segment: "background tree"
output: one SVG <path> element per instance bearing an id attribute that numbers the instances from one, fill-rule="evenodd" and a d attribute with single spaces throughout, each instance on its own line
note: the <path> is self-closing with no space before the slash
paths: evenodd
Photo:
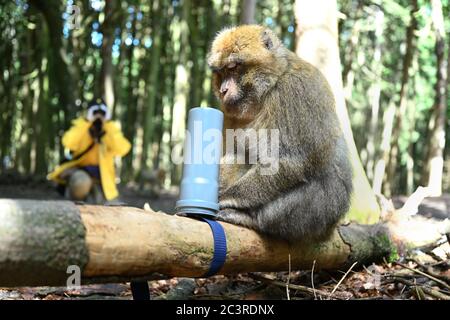
<path id="1" fill-rule="evenodd" d="M 108 107 L 113 108 L 115 100 L 114 93 L 114 89 L 112 55 L 112 48 L 114 41 L 114 27 L 115 23 L 114 19 L 115 1 L 106 1 L 105 3 L 103 23 L 102 22 L 101 31 L 103 36 L 100 55 L 102 60 L 101 69 L 99 79 L 99 96 L 103 97 Z"/>
<path id="2" fill-rule="evenodd" d="M 242 24 L 251 24 L 255 23 L 256 0 L 243 0 L 242 3 L 240 22 Z"/>
<path id="3" fill-rule="evenodd" d="M 418 9 L 418 5 L 417 0 L 411 0 L 410 19 L 409 25 L 406 31 L 406 47 L 403 59 L 401 81 L 401 85 L 399 95 L 398 107 L 395 114 L 394 123 L 392 129 L 391 138 L 389 132 L 386 132 L 388 140 L 391 140 L 390 148 L 385 152 L 384 161 L 388 163 L 388 170 L 385 182 L 384 193 L 389 196 L 392 194 L 392 190 L 391 185 L 396 177 L 396 172 L 398 153 L 398 145 L 403 122 L 403 119 L 406 112 L 407 104 L 407 92 L 410 79 L 409 71 L 412 63 L 413 55 L 415 51 L 415 34 L 417 27 L 417 19 L 416 17 Z M 383 176 L 385 173 L 380 170 L 376 175 Z"/>
<path id="4" fill-rule="evenodd" d="M 6 175 L 42 179 L 60 160 L 63 154 L 60 138 L 72 119 L 82 114 L 88 102 L 96 96 L 103 96 L 111 107 L 115 118 L 133 144 L 133 150 L 118 164 L 122 184 L 146 195 L 149 191 L 142 185 L 154 171 L 164 171 L 161 182 L 167 190 L 178 185 L 182 167 L 173 161 L 171 156 L 183 143 L 187 111 L 194 106 L 218 106 L 211 89 L 211 72 L 206 65 L 206 55 L 213 37 L 222 27 L 253 21 L 273 29 L 280 37 L 285 45 L 316 65 L 325 73 L 335 92 L 339 114 L 350 145 L 355 172 L 355 189 L 365 197 L 355 197 L 354 207 L 378 212 L 372 190 L 390 196 L 410 193 L 419 185 L 432 185 L 446 193 L 450 191 L 450 154 L 448 126 L 450 111 L 446 73 L 449 56 L 450 6 L 448 0 L 355 0 L 319 1 L 263 0 L 259 1 L 217 0 L 141 1 L 68 0 L 64 1 L 19 0 L 6 2 L 0 8 L 0 180 L 4 181 Z"/>
<path id="5" fill-rule="evenodd" d="M 447 111 L 447 106 L 446 95 L 448 91 L 447 72 L 447 61 L 445 57 L 445 34 L 443 14 L 442 9 L 442 5 L 440 0 L 432 0 L 432 20 L 435 37 L 436 71 L 435 100 L 431 117 L 429 129 L 430 145 L 429 143 L 427 158 L 425 162 L 424 180 L 428 179 L 428 185 L 431 189 L 434 196 L 440 196 L 442 192 L 443 164 L 443 154 L 445 143 L 445 130 Z"/>
<path id="6" fill-rule="evenodd" d="M 379 217 L 379 208 L 373 192 L 372 192 L 357 152 L 345 103 L 342 80 L 338 41 L 337 16 L 337 8 L 336 1 L 325 0 L 312 2 L 305 0 L 297 0 L 295 3 L 295 12 L 297 24 L 297 43 L 296 52 L 298 55 L 314 65 L 325 75 L 331 87 L 335 97 L 336 103 L 336 110 L 349 148 L 354 177 L 353 179 L 354 191 L 349 217 L 351 219 L 355 219 L 361 222 L 368 223 L 377 221 Z"/>

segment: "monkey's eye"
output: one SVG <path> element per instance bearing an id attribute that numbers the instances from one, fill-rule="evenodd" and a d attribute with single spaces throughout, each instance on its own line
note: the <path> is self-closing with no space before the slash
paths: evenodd
<path id="1" fill-rule="evenodd" d="M 221 69 L 215 66 L 210 66 L 212 73 L 215 74 L 219 73 L 220 70 Z"/>

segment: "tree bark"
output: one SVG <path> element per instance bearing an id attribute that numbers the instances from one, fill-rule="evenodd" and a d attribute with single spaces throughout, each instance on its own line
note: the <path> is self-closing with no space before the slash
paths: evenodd
<path id="1" fill-rule="evenodd" d="M 416 15 L 419 9 L 417 0 L 412 0 L 410 15 L 410 22 L 406 32 L 406 50 L 403 59 L 401 86 L 399 96 L 399 106 L 397 109 L 394 120 L 395 122 L 393 127 L 391 145 L 390 151 L 385 160 L 388 164 L 387 176 L 383 189 L 386 196 L 392 196 L 392 185 L 395 180 L 397 167 L 398 149 L 399 148 L 398 143 L 402 128 L 402 118 L 406 112 L 407 104 L 407 96 L 409 80 L 409 71 L 412 63 L 415 46 L 414 41 L 416 37 L 415 34 L 418 22 L 417 21 Z"/>
<path id="2" fill-rule="evenodd" d="M 440 196 L 442 192 L 443 164 L 444 164 L 443 153 L 445 146 L 445 127 L 447 107 L 446 99 L 447 77 L 447 62 L 445 56 L 445 30 L 441 0 L 432 0 L 432 16 L 434 29 L 436 40 L 435 49 L 437 68 L 435 91 L 436 92 L 431 124 L 430 133 L 430 143 L 427 156 L 424 177 L 432 191 L 434 196 Z"/>
<path id="3" fill-rule="evenodd" d="M 126 76 L 127 80 L 127 87 L 126 102 L 127 106 L 124 117 L 125 120 L 124 133 L 127 139 L 131 142 L 132 146 L 131 150 L 123 160 L 123 163 L 121 175 L 124 180 L 128 181 L 132 179 L 134 174 L 133 171 L 133 160 L 136 153 L 135 135 L 137 126 L 137 119 L 138 115 L 137 106 L 137 99 L 136 94 L 137 88 L 134 74 L 133 73 L 133 68 L 135 57 L 134 53 L 135 47 L 133 40 L 130 45 L 126 49 L 126 59 L 128 62 L 128 68 Z M 132 17 L 131 36 L 132 40 L 135 39 L 137 31 L 137 20 L 135 16 Z"/>
<path id="4" fill-rule="evenodd" d="M 353 168 L 354 177 L 353 179 L 354 193 L 351 208 L 348 215 L 349 219 L 363 223 L 373 223 L 379 220 L 380 209 L 365 173 L 356 148 L 346 107 L 343 91 L 338 42 L 337 17 L 337 8 L 336 1 L 320 0 L 316 1 L 300 0 L 295 1 L 295 12 L 297 28 L 297 42 L 296 53 L 302 58 L 316 66 L 326 77 L 333 91 L 336 102 L 336 109 L 347 143 Z"/>
<path id="5" fill-rule="evenodd" d="M 58 95 L 60 106 L 63 112 L 64 118 L 62 119 L 64 130 L 68 129 L 71 121 L 75 115 L 75 104 L 74 89 L 71 72 L 67 60 L 67 56 L 63 40 L 62 29 L 63 31 L 63 22 L 60 9 L 61 5 L 61 1 L 54 1 L 57 3 L 50 3 L 49 1 L 39 0 L 33 0 L 28 2 L 35 7 L 41 12 L 45 19 L 48 27 L 49 41 L 51 48 L 50 70 L 54 75 L 54 81 L 52 81 L 52 86 L 54 86 Z"/>
<path id="6" fill-rule="evenodd" d="M 100 94 L 103 98 L 107 106 L 112 110 L 114 107 L 115 98 L 114 91 L 113 71 L 112 56 L 112 48 L 114 41 L 114 27 L 115 23 L 113 19 L 114 13 L 115 1 L 106 1 L 104 10 L 105 12 L 104 21 L 102 25 L 101 30 L 103 34 L 103 39 L 101 49 L 101 54 L 102 62 L 99 81 Z"/>
<path id="7" fill-rule="evenodd" d="M 32 88 L 30 76 L 33 71 L 31 56 L 33 54 L 32 47 L 32 36 L 35 31 L 34 30 L 30 30 L 25 34 L 23 39 L 21 39 L 26 49 L 21 51 L 19 55 L 20 61 L 20 73 L 24 75 L 22 89 L 21 87 L 22 103 L 22 109 L 21 113 L 22 125 L 19 136 L 17 140 L 20 141 L 20 145 L 18 149 L 19 156 L 18 157 L 18 165 L 22 172 L 29 175 L 32 171 L 32 139 L 35 128 L 33 121 L 34 116 L 33 111 L 33 104 L 35 92 Z"/>
<path id="8" fill-rule="evenodd" d="M 152 35 L 152 43 L 150 63 L 150 73 L 147 81 L 149 86 L 148 89 L 148 95 L 144 109 L 143 134 L 142 157 L 140 166 L 142 170 L 148 169 L 148 165 L 147 161 L 155 127 L 155 111 L 157 99 L 158 83 L 158 77 L 160 70 L 160 62 L 162 43 L 162 30 L 158 27 L 161 25 L 162 17 L 164 14 L 164 6 L 162 2 L 155 1 L 153 4 Z"/>
<path id="9" fill-rule="evenodd" d="M 199 220 L 129 207 L 114 207 L 79 205 L 66 201 L 3 200 L 0 205 L 0 287 L 18 286 L 65 285 L 70 274 L 66 273 L 68 266 L 79 266 L 82 273 L 82 283 L 129 281 L 131 279 L 158 279 L 170 277 L 201 277 L 208 270 L 213 254 L 213 240 L 210 227 Z M 352 224 L 337 227 L 327 240 L 316 243 L 301 243 L 291 244 L 258 234 L 252 230 L 222 222 L 227 238 L 227 259 L 219 274 L 229 274 L 259 271 L 281 271 L 290 269 L 309 269 L 314 264 L 321 269 L 336 269 L 345 268 L 357 261 L 361 264 L 370 263 L 395 256 L 400 247 L 410 248 L 430 244 L 441 238 L 441 234 L 433 229 L 424 237 L 425 232 L 389 224 L 363 225 Z"/>
<path id="10" fill-rule="evenodd" d="M 388 162 L 389 158 L 390 144 L 392 133 L 392 129 L 395 116 L 395 106 L 392 101 L 391 101 L 387 109 L 385 110 L 383 118 L 383 129 L 381 141 L 380 146 L 379 145 L 381 156 L 377 161 L 374 168 L 373 181 L 372 185 L 373 189 L 376 194 L 381 194 L 382 191 L 383 181 L 385 174 L 386 163 Z"/>
<path id="11" fill-rule="evenodd" d="M 357 57 L 355 53 L 358 49 L 360 39 L 360 35 L 362 26 L 362 20 L 360 16 L 363 8 L 363 1 L 356 1 L 356 3 L 353 3 L 351 15 L 351 19 L 355 21 L 351 32 L 351 36 L 345 46 L 345 53 L 343 57 L 343 61 L 342 76 L 347 99 L 350 97 L 353 85 L 354 76 L 353 75 L 354 60 Z"/>
<path id="12" fill-rule="evenodd" d="M 177 157 L 180 159 L 185 133 L 187 114 L 189 108 L 187 98 L 189 94 L 189 89 L 190 85 L 189 80 L 190 75 L 187 67 L 188 63 L 188 53 L 187 49 L 189 46 L 189 23 L 188 25 L 189 14 L 192 4 L 190 0 L 183 2 L 182 11 L 182 18 L 180 21 L 180 45 L 177 51 L 178 56 L 178 60 L 175 66 L 175 75 L 174 98 L 172 113 L 171 140 L 172 162 L 177 162 L 175 166 L 173 166 L 171 174 L 171 182 L 174 184 L 178 184 L 181 179 L 181 161 L 174 161 L 173 157 Z"/>
<path id="13" fill-rule="evenodd" d="M 240 19 L 240 23 L 243 24 L 254 24 L 255 22 L 256 1 L 257 0 L 243 0 L 242 3 Z"/>
<path id="14" fill-rule="evenodd" d="M 187 102 L 188 109 L 200 106 L 201 101 L 202 85 L 203 81 L 201 67 L 205 65 L 201 63 L 201 56 L 206 56 L 207 52 L 202 52 L 200 28 L 199 27 L 199 8 L 195 6 L 191 6 L 190 14 L 186 17 L 189 33 L 189 58 L 193 65 L 190 68 L 190 81 L 188 103 Z"/>
<path id="15" fill-rule="evenodd" d="M 384 19 L 384 13 L 377 5 L 374 9 L 375 35 L 374 40 L 374 52 L 373 56 L 374 62 L 373 68 L 374 76 L 369 91 L 369 96 L 371 107 L 370 123 L 367 138 L 367 143 L 366 148 L 367 152 L 366 171 L 369 179 L 373 182 L 374 174 L 374 168 L 376 149 L 376 140 L 378 129 L 380 102 L 381 93 L 382 75 L 383 66 L 382 59 L 382 51 L 381 38 L 383 37 Z"/>

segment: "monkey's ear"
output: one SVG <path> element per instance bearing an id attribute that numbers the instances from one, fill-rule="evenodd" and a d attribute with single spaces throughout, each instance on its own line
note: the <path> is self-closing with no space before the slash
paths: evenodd
<path id="1" fill-rule="evenodd" d="M 270 33 L 266 30 L 264 30 L 262 34 L 262 38 L 264 46 L 269 50 L 271 50 L 273 47 L 273 42 L 270 36 Z"/>

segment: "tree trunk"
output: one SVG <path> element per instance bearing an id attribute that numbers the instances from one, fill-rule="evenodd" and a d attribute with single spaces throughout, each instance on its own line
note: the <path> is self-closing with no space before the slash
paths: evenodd
<path id="1" fill-rule="evenodd" d="M 34 128 L 33 100 L 35 94 L 32 89 L 30 75 L 32 71 L 32 60 L 31 62 L 32 48 L 31 43 L 32 39 L 32 35 L 35 31 L 29 30 L 22 40 L 25 46 L 26 50 L 23 50 L 19 53 L 21 74 L 24 75 L 21 93 L 22 97 L 22 110 L 21 114 L 22 124 L 21 132 L 18 138 L 20 142 L 18 160 L 19 167 L 24 174 L 31 174 L 32 161 L 31 157 L 32 147 L 32 140 Z"/>
<path id="2" fill-rule="evenodd" d="M 377 161 L 374 168 L 373 183 L 373 190 L 375 194 L 381 194 L 382 190 L 383 183 L 383 179 L 385 175 L 385 169 L 389 159 L 390 143 L 392 134 L 392 130 L 395 114 L 395 104 L 391 101 L 387 109 L 384 113 L 383 120 L 383 129 L 381 141 L 380 146 L 380 150 L 381 156 Z"/>
<path id="3" fill-rule="evenodd" d="M 46 80 L 45 76 L 47 60 L 43 58 L 38 77 L 39 79 L 39 89 L 37 118 L 36 133 L 35 137 L 36 151 L 36 174 L 43 176 L 47 175 L 48 169 L 48 158 L 47 154 L 48 142 L 48 138 L 51 132 L 49 128 L 51 124 L 48 109 L 48 102 L 46 98 L 46 92 L 45 88 Z"/>
<path id="4" fill-rule="evenodd" d="M 163 4 L 155 1 L 153 4 L 152 35 L 153 42 L 152 43 L 150 65 L 150 73 L 147 81 L 149 85 L 148 96 L 144 110 L 143 139 L 141 165 L 140 163 L 141 170 L 147 169 L 148 165 L 147 161 L 150 148 L 150 144 L 154 132 L 156 100 L 158 84 L 159 83 L 158 78 L 160 67 L 160 56 L 162 44 L 162 40 L 161 37 L 162 31 L 160 27 L 161 23 L 162 15 L 164 15 Z"/>
<path id="5" fill-rule="evenodd" d="M 414 157 L 414 145 L 413 141 L 414 137 L 415 127 L 416 109 L 410 110 L 409 120 L 410 126 L 408 134 L 409 140 L 409 144 L 407 152 L 407 159 L 406 164 L 407 168 L 406 183 L 406 194 L 411 194 L 414 190 L 414 168 L 415 164 Z"/>
<path id="6" fill-rule="evenodd" d="M 83 283 L 128 281 L 133 278 L 152 279 L 171 277 L 201 277 L 208 270 L 214 251 L 213 240 L 210 227 L 205 223 L 195 219 L 152 212 L 130 207 L 114 207 L 79 205 L 66 201 L 3 200 L 0 205 L 0 287 L 19 286 L 47 286 L 66 285 L 68 266 L 78 266 L 82 271 Z M 338 227 L 327 240 L 319 243 L 291 244 L 261 235 L 249 229 L 221 222 L 227 236 L 227 254 L 226 261 L 219 274 L 231 274 L 245 272 L 281 271 L 291 269 L 310 269 L 313 264 L 322 269 L 337 269 L 346 268 L 354 262 L 366 264 L 396 257 L 397 251 L 400 247 L 412 248 L 432 243 L 441 238 L 441 234 L 432 228 L 429 232 L 406 232 L 412 228 L 391 224 L 362 225 L 352 224 Z M 443 225 L 445 231 L 450 230 L 448 225 Z M 415 225 L 423 229 L 423 222 Z"/>
<path id="7" fill-rule="evenodd" d="M 220 13 L 216 11 L 215 7 L 207 11 L 206 23 L 206 27 L 208 31 L 207 41 L 205 41 L 205 47 L 204 51 L 207 52 L 215 34 L 219 28 L 220 18 Z M 212 72 L 206 62 L 205 65 L 205 72 L 207 76 L 208 86 L 206 86 L 204 95 L 208 106 L 217 106 L 218 102 L 214 94 L 212 82 Z M 214 33 L 210 31 L 214 31 Z"/>
<path id="8" fill-rule="evenodd" d="M 256 1 L 257 0 L 243 0 L 242 3 L 240 19 L 240 23 L 243 24 L 254 24 L 255 22 Z"/>
<path id="9" fill-rule="evenodd" d="M 336 1 L 322 0 L 315 1 L 301 0 L 295 1 L 295 11 L 297 27 L 297 42 L 296 53 L 302 58 L 316 66 L 326 77 L 333 91 L 336 102 L 336 109 L 347 143 L 353 168 L 354 177 L 353 180 L 354 191 L 351 208 L 348 214 L 348 218 L 362 223 L 373 223 L 379 220 L 380 209 L 374 194 L 369 183 L 360 160 L 354 141 L 349 118 L 347 113 L 343 91 L 338 42 L 337 17 L 337 10 Z"/>
<path id="10" fill-rule="evenodd" d="M 432 0 L 432 17 L 436 40 L 435 48 L 435 52 L 437 60 L 437 70 L 435 90 L 436 93 L 432 116 L 430 132 L 430 143 L 426 162 L 426 166 L 424 174 L 424 178 L 428 180 L 428 185 L 431 189 L 434 196 L 440 196 L 442 192 L 443 164 L 444 163 L 443 154 L 445 146 L 445 127 L 447 107 L 446 99 L 447 81 L 447 62 L 445 56 L 445 30 L 441 0 Z"/>
<path id="11" fill-rule="evenodd" d="M 47 24 L 51 51 L 51 59 L 48 60 L 51 63 L 50 70 L 54 75 L 51 85 L 54 86 L 58 95 L 58 102 L 64 116 L 62 121 L 64 131 L 70 127 L 70 121 L 75 117 L 74 90 L 71 73 L 68 64 L 66 51 L 62 39 L 63 22 L 60 9 L 62 5 L 60 1 L 51 2 L 43 0 L 34 0 L 28 2 L 35 7 L 43 14 Z"/>
<path id="12" fill-rule="evenodd" d="M 188 28 L 189 32 L 189 50 L 190 48 L 189 57 L 192 64 L 190 68 L 190 82 L 188 104 L 187 102 L 188 109 L 195 107 L 199 107 L 201 102 L 202 84 L 202 76 L 201 68 L 205 65 L 201 63 L 201 56 L 205 56 L 207 54 L 202 52 L 201 40 L 201 36 L 199 26 L 199 7 L 191 8 L 190 13 L 187 17 Z"/>
<path id="13" fill-rule="evenodd" d="M 187 98 L 189 91 L 189 73 L 186 67 L 188 59 L 188 54 L 187 49 L 188 45 L 189 33 L 188 18 L 191 6 L 191 1 L 183 1 L 182 18 L 180 22 L 181 28 L 181 35 L 180 33 L 181 44 L 178 51 L 179 57 L 178 63 L 175 67 L 175 81 L 174 102 L 172 112 L 171 144 L 172 154 L 172 162 L 179 162 L 172 168 L 171 179 L 173 184 L 178 184 L 181 178 L 181 161 L 174 161 L 173 157 L 179 157 L 181 154 L 185 133 L 187 114 Z"/>
<path id="14" fill-rule="evenodd" d="M 122 178 L 128 182 L 133 176 L 133 159 L 136 151 L 135 136 L 137 125 L 137 107 L 135 91 L 135 78 L 133 74 L 134 52 L 135 47 L 133 41 L 132 41 L 126 51 L 127 61 L 128 61 L 127 80 L 127 89 L 126 104 L 127 106 L 124 111 L 125 127 L 124 133 L 127 139 L 131 142 L 132 146 L 131 150 L 123 160 L 124 166 L 123 164 L 124 170 L 122 170 Z M 136 26 L 136 17 L 132 17 L 131 36 L 133 40 L 136 36 L 137 27 Z"/>
<path id="15" fill-rule="evenodd" d="M 344 88 L 345 96 L 347 100 L 351 97 L 351 93 L 353 88 L 354 76 L 354 60 L 357 60 L 357 56 L 355 53 L 358 49 L 359 40 L 362 26 L 363 22 L 360 17 L 363 6 L 363 1 L 356 1 L 356 3 L 353 3 L 352 10 L 352 18 L 355 22 L 353 26 L 350 38 L 348 42 L 345 46 L 343 58 L 342 78 L 344 83 Z"/>
<path id="16" fill-rule="evenodd" d="M 406 115 L 408 86 L 409 78 L 409 72 L 412 61 L 415 48 L 414 41 L 416 37 L 415 34 L 417 27 L 417 20 L 416 15 L 419 10 L 417 0 L 412 0 L 412 5 L 410 13 L 410 22 L 406 32 L 406 51 L 403 60 L 401 86 L 399 96 L 399 106 L 396 111 L 393 128 L 388 167 L 387 175 L 383 189 L 386 196 L 392 196 L 392 186 L 395 180 L 397 167 L 398 150 L 399 146 L 398 143 L 402 129 L 402 119 L 405 113 Z"/>
<path id="17" fill-rule="evenodd" d="M 168 40 L 172 37 L 172 32 L 165 32 L 163 39 L 166 62 L 163 69 L 164 71 L 164 77 L 165 81 L 163 86 L 164 94 L 163 106 L 162 125 L 162 131 L 163 129 L 162 137 L 160 142 L 161 146 L 160 159 L 160 167 L 164 169 L 167 174 L 166 175 L 165 181 L 163 181 L 167 187 L 171 185 L 171 173 L 173 171 L 174 164 L 171 160 L 171 149 L 172 111 L 174 103 L 176 58 L 175 55 L 175 49 L 172 42 Z M 167 19 L 173 19 L 173 12 L 168 14 Z"/>
<path id="18" fill-rule="evenodd" d="M 379 116 L 380 104 L 382 72 L 383 69 L 382 58 L 381 39 L 383 35 L 384 19 L 384 13 L 377 5 L 374 9 L 375 31 L 375 35 L 374 40 L 375 44 L 374 55 L 374 63 L 373 67 L 374 73 L 374 79 L 372 80 L 372 84 L 369 90 L 369 96 L 371 107 L 371 111 L 370 124 L 367 136 L 367 144 L 366 148 L 367 152 L 366 171 L 369 179 L 373 182 L 374 172 L 374 167 L 376 148 L 376 142 Z"/>
<path id="19" fill-rule="evenodd" d="M 13 162 L 11 148 L 13 132 L 13 123 L 17 110 L 15 103 L 16 88 L 14 84 L 15 79 L 12 75 L 14 74 L 14 67 L 18 43 L 14 42 L 4 44 L 5 48 L 2 58 L 3 70 L 8 72 L 2 72 L 1 77 L 2 81 L 4 96 L 1 96 L 2 100 L 1 107 L 2 115 L 1 119 L 3 120 L 0 127 L 1 138 L 0 143 L 0 164 L 2 169 L 10 169 Z"/>
<path id="20" fill-rule="evenodd" d="M 114 41 L 114 27 L 115 23 L 114 18 L 114 13 L 115 1 L 105 1 L 104 14 L 105 14 L 103 23 L 101 29 L 103 36 L 101 51 L 102 62 L 99 81 L 100 94 L 109 108 L 113 109 L 115 100 L 114 89 L 112 55 L 112 48 Z"/>
<path id="21" fill-rule="evenodd" d="M 450 191 L 450 145 L 448 144 L 447 144 L 445 150 L 444 148 L 445 155 L 444 172 L 443 185 L 443 189 L 446 192 Z M 450 48 L 447 53 L 447 99 L 449 99 L 450 97 Z M 448 37 L 448 49 L 450 46 L 450 37 Z M 450 133 L 447 132 L 448 136 Z M 449 127 L 447 127 L 448 131 Z"/>

